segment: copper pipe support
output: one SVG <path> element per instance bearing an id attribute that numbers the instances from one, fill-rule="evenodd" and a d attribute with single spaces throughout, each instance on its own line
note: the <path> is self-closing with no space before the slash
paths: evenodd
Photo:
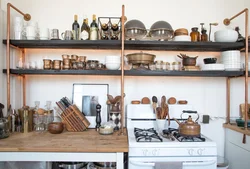
<path id="1" fill-rule="evenodd" d="M 10 14 L 10 9 L 12 8 L 18 12 L 22 15 L 23 15 L 25 20 L 27 21 L 31 19 L 31 16 L 29 14 L 25 14 L 17 8 L 10 3 L 8 3 L 7 6 L 7 36 L 6 53 L 6 58 L 7 56 L 6 60 L 7 76 L 7 106 L 9 109 L 10 105 L 10 45 L 11 47 L 10 42 L 10 17 L 11 19 Z"/>
<path id="2" fill-rule="evenodd" d="M 122 39 L 121 43 L 122 43 L 121 49 L 122 47 L 121 54 L 121 127 L 120 134 L 123 135 L 124 133 L 124 41 L 125 37 L 124 32 L 124 27 L 125 19 L 126 19 L 124 15 L 125 6 L 123 4 L 122 6 L 122 10 L 121 25 L 122 23 L 121 27 L 122 31 L 121 29 L 122 34 L 121 41 Z"/>
<path id="3" fill-rule="evenodd" d="M 248 107 L 248 65 L 248 50 L 249 52 L 248 45 L 248 29 L 249 25 L 248 20 L 248 8 L 247 8 L 243 10 L 229 19 L 227 17 L 224 21 L 224 24 L 227 25 L 229 25 L 231 20 L 235 19 L 235 18 L 244 13 L 245 13 L 245 120 L 244 126 L 245 130 L 249 130 L 247 129 L 248 125 Z M 245 135 L 243 137 L 243 143 L 245 143 L 244 139 Z"/>

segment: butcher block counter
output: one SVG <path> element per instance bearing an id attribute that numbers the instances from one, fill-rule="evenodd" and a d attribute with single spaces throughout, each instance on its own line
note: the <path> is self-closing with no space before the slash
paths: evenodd
<path id="1" fill-rule="evenodd" d="M 127 134 L 125 129 L 124 135 L 119 135 L 118 131 L 110 135 L 101 135 L 93 129 L 88 129 L 87 131 L 81 132 L 64 132 L 60 134 L 50 134 L 49 132 L 37 133 L 39 132 L 21 133 L 17 133 L 11 134 L 8 138 L 0 140 L 0 161 L 84 161 L 88 162 L 93 161 L 108 162 L 117 162 L 117 169 L 123 169 L 123 159 L 124 152 L 128 152 L 128 141 Z"/>

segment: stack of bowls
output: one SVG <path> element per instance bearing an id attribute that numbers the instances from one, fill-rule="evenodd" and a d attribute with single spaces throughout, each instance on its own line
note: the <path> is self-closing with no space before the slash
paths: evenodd
<path id="1" fill-rule="evenodd" d="M 222 62 L 225 66 L 225 70 L 230 70 L 234 71 L 234 70 L 236 71 L 241 69 L 242 68 L 242 64 L 240 58 L 240 51 L 238 50 L 228 50 L 230 51 L 225 51 L 221 53 L 221 60 Z"/>
<path id="2" fill-rule="evenodd" d="M 223 30 L 217 31 L 215 32 L 214 35 L 215 42 L 236 42 L 238 38 L 238 34 L 237 31 L 229 29 L 225 29 L 227 30 Z"/>
<path id="3" fill-rule="evenodd" d="M 105 59 L 106 68 L 109 70 L 118 70 L 120 68 L 121 62 L 121 57 L 119 56 L 106 56 Z"/>

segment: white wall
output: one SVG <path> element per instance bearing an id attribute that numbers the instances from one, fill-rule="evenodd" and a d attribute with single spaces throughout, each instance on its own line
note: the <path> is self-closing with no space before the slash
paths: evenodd
<path id="1" fill-rule="evenodd" d="M 71 29 L 74 14 L 78 14 L 81 19 L 83 15 L 88 15 L 90 22 L 92 14 L 99 16 L 121 16 L 121 5 L 125 4 L 125 14 L 129 20 L 134 19 L 142 20 L 148 29 L 155 21 L 162 20 L 168 21 L 174 29 L 184 27 L 191 31 L 191 27 L 198 26 L 203 21 L 208 29 L 209 22 L 218 22 L 219 26 L 213 27 L 212 36 L 214 31 L 224 29 L 223 19 L 230 17 L 247 7 L 250 8 L 250 4 L 249 0 L 212 0 L 208 1 L 202 0 L 187 0 L 171 1 L 157 0 L 151 1 L 139 0 L 135 1 L 131 0 L 112 0 L 102 1 L 94 0 L 90 1 L 84 0 L 20 0 L 12 0 L 12 3 L 24 12 L 32 14 L 32 20 L 38 21 L 40 26 L 46 26 L 49 28 L 58 28 L 61 32 L 67 29 Z M 207 125 L 202 125 L 202 132 L 212 139 L 216 141 L 218 145 L 218 154 L 224 156 L 224 130 L 221 125 L 225 121 L 226 107 L 226 78 L 170 77 L 126 77 L 125 82 L 126 104 L 135 99 L 140 99 L 145 96 L 151 97 L 154 95 L 160 97 L 165 94 L 167 98 L 173 96 L 179 99 L 185 99 L 189 101 L 200 114 L 209 114 L 213 120 Z M 40 100 L 43 106 L 47 100 L 57 101 L 63 96 L 67 96 L 71 98 L 72 92 L 72 84 L 77 82 L 86 83 L 108 83 L 110 86 L 110 94 L 115 95 L 120 95 L 120 80 L 118 77 L 88 76 L 40 76 L 36 75 L 27 77 L 27 101 L 28 105 L 34 106 L 34 100 Z M 104 56 L 113 54 L 120 55 L 120 51 L 116 50 L 109 51 L 109 50 L 45 50 L 33 49 L 27 51 L 27 61 L 40 61 L 44 58 L 59 59 L 63 53 L 71 54 L 86 55 L 88 59 L 95 59 L 104 60 Z M 244 102 L 244 90 L 243 78 L 232 79 L 232 97 L 231 95 L 232 104 L 231 108 L 232 116 L 238 116 L 238 110 L 239 104 Z M 161 59 L 170 62 L 176 60 L 176 56 L 180 52 L 158 51 L 145 51 L 157 55 L 157 60 Z M 198 64 L 201 64 L 204 57 L 218 57 L 221 53 L 183 52 L 192 56 L 199 55 Z M 233 21 L 229 27 L 240 26 L 242 34 L 244 34 L 244 17 L 242 16 Z M 21 107 L 21 97 L 18 93 L 14 93 L 15 99 L 11 100 L 15 108 Z M 136 51 L 126 51 L 126 54 L 131 53 Z M 13 88 L 21 88 L 19 85 Z M 17 13 L 13 12 L 14 16 Z M 18 85 L 19 79 L 16 82 Z"/>

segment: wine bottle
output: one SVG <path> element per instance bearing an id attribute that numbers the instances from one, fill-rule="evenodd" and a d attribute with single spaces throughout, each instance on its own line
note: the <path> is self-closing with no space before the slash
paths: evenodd
<path id="1" fill-rule="evenodd" d="M 89 28 L 87 19 L 86 17 L 83 21 L 81 28 L 81 39 L 84 40 L 89 40 L 89 38 L 90 28 Z"/>
<path id="2" fill-rule="evenodd" d="M 111 29 L 114 31 L 118 31 L 119 27 L 118 28 L 118 24 L 112 24 Z"/>
<path id="3" fill-rule="evenodd" d="M 108 31 L 108 24 L 104 23 L 101 25 L 101 29 L 104 31 Z"/>
<path id="4" fill-rule="evenodd" d="M 73 39 L 74 40 L 79 40 L 80 39 L 79 32 L 80 27 L 78 22 L 77 19 L 78 21 L 78 16 L 76 15 L 74 15 L 74 21 L 72 25 Z"/>
<path id="5" fill-rule="evenodd" d="M 96 15 L 93 15 L 93 20 L 90 26 L 90 40 L 97 40 L 98 38 L 98 26 L 96 22 Z"/>

